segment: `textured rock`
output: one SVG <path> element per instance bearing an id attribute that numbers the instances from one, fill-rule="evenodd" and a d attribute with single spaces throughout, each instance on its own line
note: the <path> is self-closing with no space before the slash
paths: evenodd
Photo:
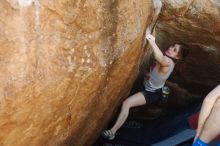
<path id="1" fill-rule="evenodd" d="M 152 18 L 152 2 L 149 0 L 124 0 L 120 1 L 108 0 L 104 1 L 98 0 L 81 1 L 77 0 L 44 0 L 40 1 L 36 0 L 0 0 L 0 71 L 0 140 L 0 146 L 31 146 L 82 145 L 89 146 L 97 137 L 100 131 L 110 118 L 115 108 L 119 105 L 122 98 L 126 96 L 138 71 L 138 67 L 143 55 L 142 41 L 145 29 L 149 24 Z"/>
<path id="2" fill-rule="evenodd" d="M 174 42 L 183 42 L 189 45 L 190 51 L 190 55 L 186 59 L 184 63 L 181 63 L 177 66 L 174 77 L 172 79 L 173 82 L 177 83 L 180 88 L 184 88 L 192 94 L 200 95 L 204 95 L 208 92 L 220 82 L 220 16 L 220 5 L 218 0 L 167 0 L 163 1 L 163 5 L 157 25 L 156 29 L 157 35 L 157 42 L 161 48 L 165 48 Z"/>

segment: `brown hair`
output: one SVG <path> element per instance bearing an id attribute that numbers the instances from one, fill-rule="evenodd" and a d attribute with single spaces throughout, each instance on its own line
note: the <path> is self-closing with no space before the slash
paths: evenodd
<path id="1" fill-rule="evenodd" d="M 187 45 L 184 43 L 174 43 L 180 45 L 180 49 L 178 55 L 179 55 L 181 60 L 184 60 L 185 58 L 189 53 L 189 49 L 188 45 Z"/>

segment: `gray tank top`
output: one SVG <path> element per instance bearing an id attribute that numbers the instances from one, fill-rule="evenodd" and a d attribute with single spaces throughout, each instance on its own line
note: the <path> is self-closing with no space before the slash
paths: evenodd
<path id="1" fill-rule="evenodd" d="M 159 73 L 159 65 L 157 62 L 156 65 L 152 68 L 151 69 L 149 74 L 147 74 L 147 75 L 144 79 L 144 86 L 146 91 L 150 91 L 154 92 L 154 91 L 163 87 L 166 81 L 172 72 L 174 68 L 175 65 L 172 60 L 171 62 L 171 66 L 169 70 L 166 75 Z"/>

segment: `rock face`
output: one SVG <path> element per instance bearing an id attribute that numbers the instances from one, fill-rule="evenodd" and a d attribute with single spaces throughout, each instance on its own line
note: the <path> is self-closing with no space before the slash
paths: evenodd
<path id="1" fill-rule="evenodd" d="M 152 0 L 124 0 L 120 1 L 104 0 L 106 1 L 96 0 L 83 1 L 75 0 L 0 0 L 0 71 L 0 140 L 0 146 L 46 146 L 67 145 L 86 146 L 90 145 L 97 137 L 100 131 L 110 118 L 114 110 L 119 104 L 122 98 L 126 96 L 138 72 L 139 63 L 143 57 L 143 50 L 142 45 L 145 29 L 149 24 L 153 16 Z"/>
<path id="2" fill-rule="evenodd" d="M 118 1 L 112 0 L 90 0 L 86 1 L 72 0 L 0 0 L 0 81 L 0 146 L 62 146 L 66 145 L 87 146 L 92 144 L 99 134 L 123 99 L 127 96 L 132 84 L 138 73 L 140 63 L 144 57 L 143 40 L 146 27 L 153 26 L 152 22 L 157 20 L 154 13 L 153 4 L 157 0 L 122 0 Z M 185 95 L 192 95 L 205 94 L 220 82 L 220 6 L 218 0 L 165 0 L 163 4 L 163 8 L 156 26 L 157 40 L 158 45 L 164 49 L 174 42 L 186 42 L 190 48 L 190 53 L 185 62 L 178 65 L 171 80 L 173 86 Z"/>
<path id="3" fill-rule="evenodd" d="M 177 66 L 174 77 L 172 79 L 173 82 L 177 83 L 180 88 L 185 88 L 189 93 L 198 95 L 199 94 L 205 95 L 208 92 L 218 84 L 220 83 L 220 4 L 218 0 L 167 0 L 163 1 L 163 5 L 157 25 L 156 29 L 157 35 L 157 42 L 161 48 L 166 48 L 174 42 L 183 42 L 189 45 L 190 50 L 190 54 L 186 59 L 184 63 L 181 63 Z"/>

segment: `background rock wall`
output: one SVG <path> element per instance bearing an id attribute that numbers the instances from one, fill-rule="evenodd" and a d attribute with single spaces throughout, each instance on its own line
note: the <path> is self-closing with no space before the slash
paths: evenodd
<path id="1" fill-rule="evenodd" d="M 151 0 L 125 0 L 117 1 L 107 0 L 103 1 L 99 0 L 41 0 L 0 0 L 0 83 L 0 146 L 45 146 L 66 145 L 87 146 L 91 144 L 97 137 L 100 131 L 110 118 L 115 108 L 119 105 L 122 98 L 126 96 L 138 72 L 139 64 L 143 57 L 143 50 L 142 45 L 145 29 L 150 23 L 153 18 L 153 10 Z"/>
<path id="2" fill-rule="evenodd" d="M 220 4 L 218 0 L 167 0 L 163 1 L 163 5 L 162 10 L 159 17 L 156 28 L 157 35 L 156 40 L 159 46 L 164 49 L 171 45 L 175 42 L 183 42 L 189 45 L 190 51 L 189 55 L 184 62 L 180 63 L 177 66 L 174 75 L 171 79 L 171 81 L 176 84 L 172 84 L 178 91 L 178 96 L 182 96 L 194 97 L 198 95 L 205 95 L 213 88 L 220 83 L 220 16 Z"/>

